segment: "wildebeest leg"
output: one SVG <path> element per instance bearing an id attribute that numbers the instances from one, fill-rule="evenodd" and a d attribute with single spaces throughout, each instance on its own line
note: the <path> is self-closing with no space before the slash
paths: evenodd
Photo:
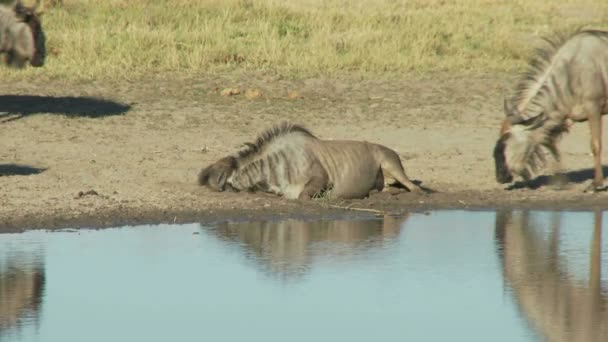
<path id="1" fill-rule="evenodd" d="M 602 143 L 602 120 L 601 111 L 596 108 L 592 111 L 588 112 L 589 117 L 588 121 L 589 121 L 591 136 L 591 147 L 594 158 L 594 179 L 592 183 L 585 191 L 595 192 L 596 191 L 603 191 L 607 189 L 603 185 L 603 173 L 601 161 Z"/>
<path id="2" fill-rule="evenodd" d="M 382 171 L 385 177 L 391 177 L 404 186 L 411 192 L 421 193 L 422 189 L 417 185 L 410 181 L 405 172 L 398 155 L 393 151 L 389 149 L 384 149 L 384 159 L 381 164 Z"/>
<path id="3" fill-rule="evenodd" d="M 389 176 L 385 176 L 383 172 L 382 173 L 382 168 L 380 168 L 377 177 L 375 185 L 372 191 L 375 190 L 379 191 L 386 192 L 392 195 L 396 195 L 402 192 L 402 189 L 394 186 L 394 185 L 400 182 Z"/>
<path id="4" fill-rule="evenodd" d="M 329 180 L 329 177 L 326 171 L 320 163 L 315 162 L 310 169 L 311 176 L 307 182 L 304 186 L 302 192 L 299 194 L 298 199 L 309 199 L 316 195 L 321 193 L 324 190 L 328 190 L 327 188 Z"/>

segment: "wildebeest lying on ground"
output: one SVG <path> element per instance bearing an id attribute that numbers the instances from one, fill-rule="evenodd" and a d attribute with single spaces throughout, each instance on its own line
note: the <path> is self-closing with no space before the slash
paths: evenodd
<path id="1" fill-rule="evenodd" d="M 37 0 L 33 7 L 26 7 L 19 0 L 10 5 L 0 5 L 0 52 L 5 54 L 5 61 L 7 65 L 19 68 L 23 68 L 28 60 L 33 67 L 40 67 L 44 65 L 46 53 L 46 39 L 42 27 L 40 18 L 41 12 L 36 12 L 41 0 Z"/>
<path id="2" fill-rule="evenodd" d="M 531 62 L 528 71 L 518 84 L 515 94 L 510 100 L 505 99 L 504 108 L 506 116 L 500 132 L 500 137 L 495 146 L 494 155 L 496 170 L 496 178 L 499 183 L 507 183 L 512 181 L 514 176 L 521 176 L 526 182 L 547 163 L 548 157 L 553 157 L 558 165 L 560 159 L 557 144 L 558 139 L 569 127 L 574 122 L 589 121 L 591 136 L 591 146 L 594 157 L 594 181 L 587 190 L 603 190 L 603 175 L 601 161 L 602 137 L 602 116 L 608 112 L 608 32 L 596 30 L 579 30 L 569 35 L 560 35 L 546 40 L 547 46 L 538 50 Z"/>
<path id="3" fill-rule="evenodd" d="M 405 173 L 398 154 L 394 151 L 384 146 L 367 142 L 358 141 L 320 140 L 302 126 L 288 123 L 282 123 L 271 128 L 260 134 L 255 142 L 246 144 L 246 148 L 233 155 L 225 157 L 205 168 L 199 174 L 199 183 L 217 191 L 231 190 L 236 191 L 265 191 L 293 199 L 309 199 L 320 194 L 332 198 L 360 198 L 368 196 L 371 190 L 382 190 L 385 186 L 399 183 L 412 192 L 421 192 L 420 187 L 409 180 Z"/>

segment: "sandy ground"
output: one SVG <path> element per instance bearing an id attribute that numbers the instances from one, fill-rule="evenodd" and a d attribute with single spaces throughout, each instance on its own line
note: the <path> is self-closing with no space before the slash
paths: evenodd
<path id="1" fill-rule="evenodd" d="M 539 178 L 540 187 L 509 190 L 495 182 L 492 152 L 502 116 L 502 100 L 517 79 L 509 75 L 468 75 L 430 74 L 423 76 L 405 76 L 399 80 L 325 79 L 321 78 L 293 81 L 266 74 L 241 74 L 226 76 L 192 75 L 185 77 L 158 75 L 141 80 L 116 84 L 99 82 L 77 83 L 54 81 L 41 84 L 31 81 L 0 85 L 0 162 L 0 229 L 79 227 L 99 227 L 123 224 L 222 220 L 229 218 L 252 218 L 301 215 L 335 215 L 344 212 L 335 206 L 398 212 L 448 208 L 480 209 L 505 206 L 534 208 L 583 209 L 608 206 L 608 193 L 582 193 L 591 177 L 592 158 L 590 154 L 587 124 L 577 124 L 561 143 L 564 166 L 571 181 L 567 189 L 557 191 Z M 196 175 L 202 167 L 235 150 L 262 130 L 283 119 L 304 124 L 323 139 L 361 139 L 384 144 L 399 151 L 409 177 L 438 192 L 426 195 L 379 193 L 366 199 L 333 202 L 288 200 L 267 194 L 215 193 L 196 185 Z M 239 95 L 222 96 L 221 91 L 227 88 L 239 89 Z"/>

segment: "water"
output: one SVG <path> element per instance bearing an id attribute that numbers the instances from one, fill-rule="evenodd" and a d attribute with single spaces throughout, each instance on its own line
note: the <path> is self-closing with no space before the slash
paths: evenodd
<path id="1" fill-rule="evenodd" d="M 608 341 L 608 279 L 606 270 L 608 237 L 601 234 L 602 216 L 589 212 L 568 213 L 507 211 L 495 212 L 440 211 L 426 215 L 359 221 L 292 221 L 227 224 L 207 228 L 198 224 L 130 227 L 72 232 L 31 231 L 21 234 L 0 234 L 0 341 L 332 341 L 586 341 Z"/>

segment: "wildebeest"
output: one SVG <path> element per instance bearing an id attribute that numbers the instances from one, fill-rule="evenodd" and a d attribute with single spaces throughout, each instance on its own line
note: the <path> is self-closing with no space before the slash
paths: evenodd
<path id="1" fill-rule="evenodd" d="M 36 1 L 35 5 L 31 7 L 27 7 L 22 4 L 20 0 L 16 0 L 11 6 L 4 5 L 0 5 L 0 52 L 5 54 L 5 61 L 7 65 L 19 68 L 23 68 L 28 60 L 33 67 L 40 67 L 44 65 L 46 53 L 46 38 L 42 28 L 40 16 L 42 13 L 37 11 L 40 4 L 40 0 Z"/>
<path id="2" fill-rule="evenodd" d="M 412 192 L 420 192 L 421 188 L 409 180 L 405 173 L 398 154 L 385 146 L 362 141 L 320 140 L 302 126 L 289 123 L 282 123 L 271 128 L 260 134 L 254 144 L 250 143 L 243 149 L 234 155 L 228 156 L 205 168 L 199 174 L 199 183 L 217 191 L 231 190 L 240 191 L 263 191 L 273 193 L 291 199 L 308 199 L 321 193 L 330 198 L 361 198 L 369 195 L 371 190 L 381 190 L 387 185 L 399 183 Z"/>
<path id="3" fill-rule="evenodd" d="M 514 175 L 522 177 L 526 182 L 536 172 L 546 165 L 547 157 L 551 156 L 559 163 L 559 152 L 556 144 L 560 136 L 567 131 L 572 122 L 589 121 L 591 136 L 591 146 L 594 157 L 594 180 L 588 190 L 603 190 L 603 175 L 601 161 L 602 137 L 602 115 L 608 113 L 608 32 L 596 30 L 578 30 L 571 35 L 559 34 L 552 38 L 545 39 L 547 44 L 536 52 L 525 75 L 520 81 L 512 98 L 504 101 L 504 111 L 506 115 L 494 151 L 496 178 L 499 183 L 507 183 L 512 181 Z"/>

